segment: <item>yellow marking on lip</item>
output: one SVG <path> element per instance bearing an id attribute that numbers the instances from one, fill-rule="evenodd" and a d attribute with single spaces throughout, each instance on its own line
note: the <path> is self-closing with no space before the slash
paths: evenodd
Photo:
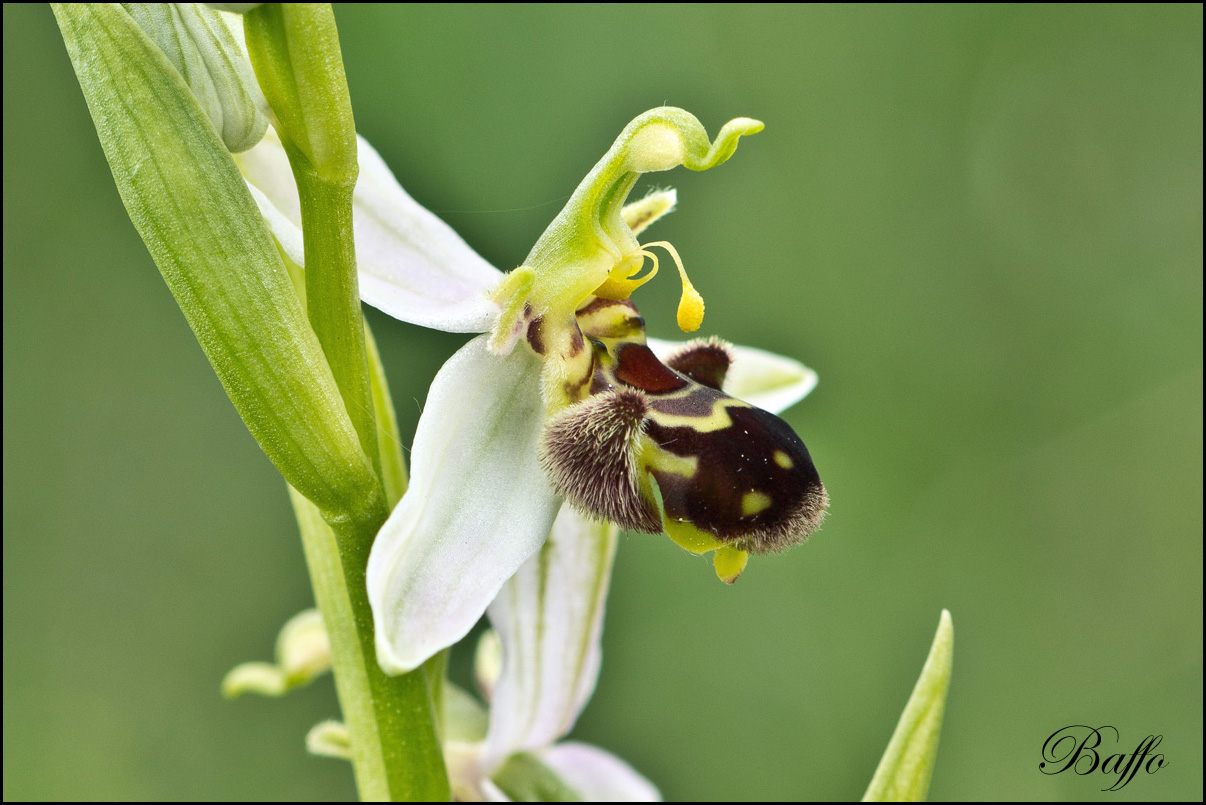
<path id="1" fill-rule="evenodd" d="M 701 530 L 689 522 L 663 517 L 663 524 L 667 535 L 678 545 L 688 551 L 695 554 L 702 554 L 721 547 L 722 543 L 715 537 Z"/>
<path id="2" fill-rule="evenodd" d="M 676 475 L 689 479 L 693 477 L 698 470 L 699 460 L 698 456 L 680 456 L 667 451 L 647 436 L 642 436 L 642 447 L 640 459 L 649 470 Z"/>
<path id="3" fill-rule="evenodd" d="M 715 400 L 713 411 L 707 416 L 696 416 L 669 414 L 654 410 L 650 412 L 650 418 L 663 427 L 688 427 L 700 433 L 708 433 L 721 430 L 730 427 L 733 423 L 727 409 L 731 407 L 752 407 L 751 405 L 735 398 L 722 398 Z"/>
<path id="4" fill-rule="evenodd" d="M 761 492 L 755 491 L 751 491 L 744 494 L 742 498 L 742 516 L 747 517 L 752 516 L 766 510 L 772 505 L 772 501 L 771 497 Z"/>

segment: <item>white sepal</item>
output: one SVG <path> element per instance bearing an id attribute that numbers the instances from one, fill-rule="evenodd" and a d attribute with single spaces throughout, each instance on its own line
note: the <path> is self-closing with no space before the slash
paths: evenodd
<path id="1" fill-rule="evenodd" d="M 483 296 L 501 281 L 503 274 L 478 255 L 451 227 L 411 198 L 402 188 L 382 158 L 363 137 L 358 137 L 360 173 L 354 196 L 354 221 L 361 293 L 363 301 L 396 318 L 422 326 L 454 332 L 486 332 L 498 314 L 498 308 Z"/>
<path id="2" fill-rule="evenodd" d="M 446 362 L 434 380 L 414 439 L 410 487 L 376 537 L 368 562 L 367 585 L 376 627 L 378 661 L 388 673 L 405 673 L 463 637 L 483 613 L 503 585 L 545 541 L 561 503 L 546 480 L 537 458 L 537 444 L 545 416 L 538 385 L 539 359 L 528 350 L 515 350 L 503 359 L 487 350 L 485 336 L 474 339 Z"/>
<path id="3" fill-rule="evenodd" d="M 542 549 L 530 558 L 504 586 L 487 612 L 502 646 L 502 671 L 493 687 L 490 722 L 484 761 L 486 768 L 493 768 L 513 752 L 543 748 L 567 735 L 595 688 L 601 659 L 601 638 L 603 615 L 618 533 L 616 526 L 588 519 L 564 504 Z"/>
<path id="4" fill-rule="evenodd" d="M 378 153 L 362 137 L 358 139 L 359 178 L 353 196 L 353 222 L 361 299 L 391 316 L 413 324 L 451 332 L 484 332 L 490 329 L 499 309 L 484 296 L 502 279 L 502 274 L 473 251 L 450 227 L 411 198 L 398 183 Z M 300 205 L 288 159 L 277 135 L 272 129 L 256 147 L 235 157 L 248 183 L 261 192 L 253 194 L 274 234 L 293 260 L 302 266 Z"/>

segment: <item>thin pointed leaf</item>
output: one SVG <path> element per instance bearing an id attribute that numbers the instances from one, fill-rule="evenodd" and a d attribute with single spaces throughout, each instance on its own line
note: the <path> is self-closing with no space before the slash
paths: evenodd
<path id="1" fill-rule="evenodd" d="M 891 801 L 924 801 L 927 796 L 938 746 L 953 658 L 953 626 L 949 611 L 943 610 L 930 652 L 919 678 L 863 800 L 868 802 Z"/>

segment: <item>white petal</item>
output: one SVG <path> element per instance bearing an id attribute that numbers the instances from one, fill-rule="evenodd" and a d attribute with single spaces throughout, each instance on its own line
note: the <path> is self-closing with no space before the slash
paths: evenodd
<path id="1" fill-rule="evenodd" d="M 656 787 L 624 761 L 606 751 L 590 745 L 573 742 L 567 742 L 550 747 L 539 754 L 540 759 L 571 788 L 578 792 L 585 802 L 659 802 L 663 798 Z"/>
<path id="2" fill-rule="evenodd" d="M 367 566 L 368 591 L 376 626 L 378 661 L 389 674 L 410 671 L 437 652 L 461 639 L 481 616 L 507 579 L 544 543 L 560 505 L 539 464 L 536 447 L 545 416 L 539 389 L 539 359 L 526 348 L 503 358 L 488 352 L 485 335 L 468 343 L 444 365 L 434 380 L 413 443 L 411 485 L 377 536 Z"/>
<path id="3" fill-rule="evenodd" d="M 264 139 L 250 150 L 234 155 L 235 160 L 245 179 L 261 191 L 270 202 L 296 226 L 300 229 L 300 204 L 293 176 L 286 153 L 274 128 L 269 127 Z"/>
<path id="4" fill-rule="evenodd" d="M 595 688 L 601 657 L 600 642 L 604 609 L 618 532 L 616 526 L 587 519 L 564 504 L 544 547 L 527 561 L 501 591 L 487 612 L 502 645 L 502 670 L 492 694 L 490 720 L 484 764 L 489 769 L 512 752 L 542 748 L 566 735 Z"/>
<path id="5" fill-rule="evenodd" d="M 361 297 L 367 303 L 396 318 L 422 326 L 453 332 L 484 332 L 490 328 L 499 308 L 483 296 L 499 282 L 503 275 L 472 250 L 447 224 L 413 200 L 400 186 L 378 153 L 362 138 L 357 139 L 360 171 L 354 195 L 354 229 Z M 284 222 L 291 222 L 295 231 L 301 226 L 300 206 L 288 159 L 277 135 L 271 128 L 262 143 L 235 158 L 245 177 L 263 195 L 255 197 L 278 240 L 300 242 L 300 231 L 282 232 Z M 300 255 L 289 250 L 290 257 L 302 265 Z M 267 200 L 279 214 L 264 209 Z"/>
<path id="6" fill-rule="evenodd" d="M 736 345 L 730 345 L 734 360 L 727 373 L 723 387 L 726 393 L 772 413 L 779 413 L 801 400 L 815 388 L 818 380 L 816 372 L 793 359 L 755 348 Z M 663 362 L 680 349 L 684 343 L 648 338 L 648 346 Z"/>

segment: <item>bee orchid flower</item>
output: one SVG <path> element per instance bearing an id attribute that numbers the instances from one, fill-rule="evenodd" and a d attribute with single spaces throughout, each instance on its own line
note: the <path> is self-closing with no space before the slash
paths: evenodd
<path id="1" fill-rule="evenodd" d="M 594 690 L 602 659 L 601 636 L 609 580 L 618 538 L 618 526 L 587 517 L 568 504 L 562 506 L 546 542 L 504 586 L 486 611 L 494 630 L 483 637 L 478 648 L 478 681 L 490 701 L 488 731 L 476 740 L 448 740 L 444 747 L 454 791 L 461 800 L 521 798 L 526 787 L 543 779 L 566 788 L 581 801 L 656 801 L 661 799 L 656 787 L 621 759 L 598 747 L 576 742 L 563 742 Z M 803 398 L 816 385 L 816 375 L 796 362 L 755 349 L 737 347 L 724 387 L 730 394 L 776 414 Z M 653 351 L 666 360 L 682 349 L 682 345 L 650 339 Z"/>
<path id="2" fill-rule="evenodd" d="M 564 500 L 579 514 L 649 534 L 664 532 L 692 553 L 713 552 L 717 576 L 730 583 L 742 572 L 749 553 L 777 552 L 801 541 L 818 526 L 827 504 L 825 492 L 805 445 L 784 421 L 748 400 L 759 389 L 780 400 L 803 396 L 816 377 L 797 362 L 708 340 L 672 347 L 649 340 L 630 294 L 657 273 L 659 247 L 675 262 L 684 288 L 677 318 L 684 332 L 699 329 L 705 308 L 672 244 L 639 243 L 635 235 L 674 206 L 674 194 L 663 191 L 626 206 L 627 197 L 641 174 L 684 166 L 698 172 L 729 159 L 741 136 L 761 131 L 762 123 L 744 117 L 730 121 L 711 142 L 699 121 L 681 109 L 661 106 L 634 119 L 581 184 L 520 267 L 504 275 L 481 258 L 446 225 L 408 196 L 367 141 L 359 141 L 360 176 L 354 196 L 355 237 L 362 300 L 401 320 L 445 331 L 481 333 L 446 362 L 433 381 L 412 447 L 410 486 L 375 539 L 366 577 L 375 620 L 378 660 L 388 673 L 405 673 L 465 636 L 507 582 L 544 545 Z M 299 266 L 303 259 L 299 209 L 284 152 L 271 136 L 237 160 L 283 251 Z"/>

